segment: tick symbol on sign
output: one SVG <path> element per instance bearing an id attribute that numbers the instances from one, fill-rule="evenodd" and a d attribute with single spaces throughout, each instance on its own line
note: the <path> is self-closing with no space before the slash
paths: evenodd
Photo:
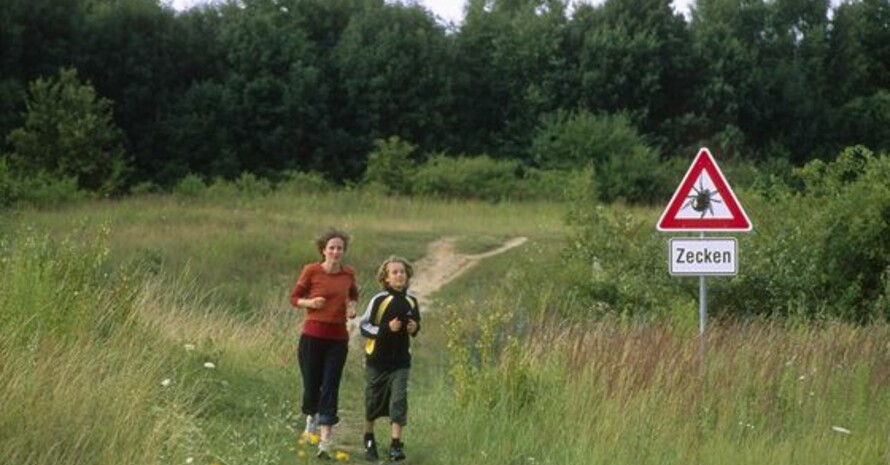
<path id="1" fill-rule="evenodd" d="M 699 186 L 697 189 L 693 184 L 693 188 L 695 194 L 687 196 L 688 201 L 682 208 L 692 207 L 696 211 L 701 213 L 701 218 L 705 217 L 706 213 L 710 212 L 711 215 L 714 215 L 712 203 L 722 203 L 722 201 L 715 198 L 714 196 L 718 195 L 719 191 L 715 189 L 714 191 L 704 187 L 701 179 L 699 179 Z"/>

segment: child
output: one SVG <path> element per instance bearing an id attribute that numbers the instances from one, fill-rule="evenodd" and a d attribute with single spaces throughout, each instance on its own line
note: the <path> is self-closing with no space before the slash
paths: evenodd
<path id="1" fill-rule="evenodd" d="M 377 444 L 374 435 L 374 421 L 380 417 L 389 417 L 391 422 L 392 440 L 388 458 L 393 461 L 403 460 L 405 456 L 401 439 L 403 427 L 407 424 L 407 389 L 411 360 L 409 336 L 415 336 L 420 328 L 420 313 L 417 299 L 407 291 L 414 270 L 409 262 L 403 258 L 391 256 L 382 263 L 376 276 L 383 290 L 371 299 L 360 323 L 362 335 L 366 337 L 366 416 L 364 440 L 366 459 L 378 460 Z"/>

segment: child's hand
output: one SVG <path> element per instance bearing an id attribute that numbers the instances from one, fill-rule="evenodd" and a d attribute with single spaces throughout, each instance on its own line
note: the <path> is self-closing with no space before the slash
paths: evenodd
<path id="1" fill-rule="evenodd" d="M 390 331 L 395 333 L 400 331 L 402 327 L 402 323 L 401 322 L 398 318 L 393 318 L 395 319 L 390 320 L 388 324 Z"/>
<path id="2" fill-rule="evenodd" d="M 323 297 L 317 297 L 309 299 L 308 298 L 305 306 L 310 309 L 321 309 L 325 304 L 327 300 Z"/>
<path id="3" fill-rule="evenodd" d="M 418 325 L 416 321 L 412 319 L 409 319 L 407 325 L 407 329 L 409 333 L 409 334 L 413 335 L 417 331 Z"/>
<path id="4" fill-rule="evenodd" d="M 347 309 L 346 314 L 348 319 L 352 319 L 356 317 L 356 302 L 354 301 L 349 301 L 347 304 Z"/>

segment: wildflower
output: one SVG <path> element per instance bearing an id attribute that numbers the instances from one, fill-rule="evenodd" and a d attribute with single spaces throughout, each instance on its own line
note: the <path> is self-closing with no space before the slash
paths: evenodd
<path id="1" fill-rule="evenodd" d="M 348 461 L 350 456 L 347 452 L 343 451 L 336 451 L 335 455 L 335 459 L 339 461 Z"/>
<path id="2" fill-rule="evenodd" d="M 317 445 L 320 441 L 320 435 L 316 434 L 312 433 L 314 434 L 309 434 L 309 443 L 313 445 Z"/>
<path id="3" fill-rule="evenodd" d="M 194 460 L 193 457 L 187 457 L 185 462 L 187 463 L 185 464 L 189 464 L 193 463 Z"/>
<path id="4" fill-rule="evenodd" d="M 205 362 L 203 366 L 208 369 L 212 369 L 216 368 L 216 365 L 214 363 L 210 362 Z"/>
<path id="5" fill-rule="evenodd" d="M 172 384 L 172 380 L 169 378 L 167 378 L 161 381 L 161 386 L 165 388 L 170 386 Z"/>
<path id="6" fill-rule="evenodd" d="M 306 456 L 306 452 L 303 450 L 299 450 L 297 454 L 299 458 L 305 458 Z"/>
<path id="7" fill-rule="evenodd" d="M 850 430 L 843 427 L 837 426 L 832 426 L 831 429 L 836 432 L 844 434 L 851 434 Z"/>
<path id="8" fill-rule="evenodd" d="M 196 346 L 193 344 L 188 343 L 183 346 L 186 351 L 191 351 L 195 350 Z"/>

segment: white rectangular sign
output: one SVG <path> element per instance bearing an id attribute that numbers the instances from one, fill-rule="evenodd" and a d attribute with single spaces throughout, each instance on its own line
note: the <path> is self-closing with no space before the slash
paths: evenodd
<path id="1" fill-rule="evenodd" d="M 738 271 L 738 263 L 737 240 L 733 238 L 671 238 L 669 248 L 669 270 L 672 275 L 735 275 Z"/>

